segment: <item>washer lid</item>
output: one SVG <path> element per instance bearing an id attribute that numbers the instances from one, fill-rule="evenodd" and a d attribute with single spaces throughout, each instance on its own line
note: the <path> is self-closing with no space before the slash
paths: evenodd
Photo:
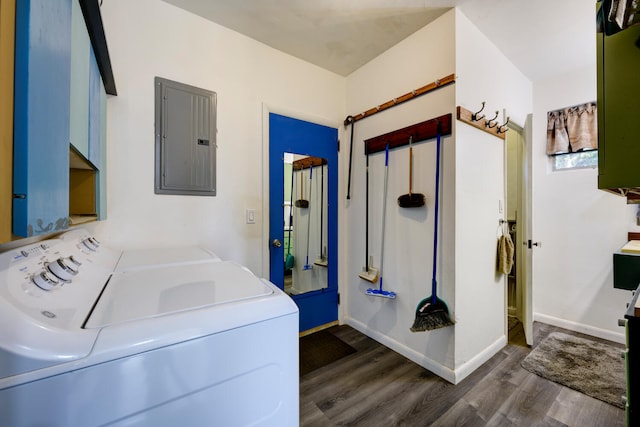
<path id="1" fill-rule="evenodd" d="M 272 295 L 274 291 L 246 268 L 231 262 L 222 261 L 217 262 L 139 270 L 113 274 L 85 324 L 84 328 L 99 328 L 124 322 L 160 316 Z"/>
<path id="2" fill-rule="evenodd" d="M 192 264 L 204 262 L 220 261 L 220 259 L 216 254 L 209 250 L 201 247 L 183 247 L 179 248 L 160 248 L 124 251 L 115 269 L 115 272 L 123 272 L 137 269 L 166 267 L 183 264 Z"/>

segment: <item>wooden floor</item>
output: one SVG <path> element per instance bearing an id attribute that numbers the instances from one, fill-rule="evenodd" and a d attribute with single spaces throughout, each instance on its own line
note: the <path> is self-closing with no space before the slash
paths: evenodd
<path id="1" fill-rule="evenodd" d="M 524 344 L 523 337 L 517 330 L 510 334 L 510 344 L 459 384 L 454 386 L 400 355 L 347 326 L 336 326 L 330 329 L 334 334 L 355 348 L 357 352 L 302 377 L 300 383 L 300 426 L 540 426 L 624 426 L 624 411 L 608 404 L 544 379 L 523 369 L 519 364 L 531 350 Z M 534 323 L 534 344 L 539 342 L 552 331 L 571 332 L 540 323 Z"/>

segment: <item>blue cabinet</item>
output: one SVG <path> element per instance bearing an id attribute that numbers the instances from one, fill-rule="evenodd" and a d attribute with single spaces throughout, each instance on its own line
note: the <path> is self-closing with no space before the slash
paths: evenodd
<path id="1" fill-rule="evenodd" d="M 22 0 L 17 2 L 16 13 L 15 92 L 14 114 L 13 213 L 13 233 L 19 236 L 29 236 L 68 228 L 69 189 L 70 89 L 71 55 L 71 0 Z"/>
<path id="2" fill-rule="evenodd" d="M 76 0 L 72 0 L 72 26 L 71 41 L 72 45 L 71 58 L 71 67 L 70 118 L 70 142 L 85 158 L 89 158 L 89 90 L 90 68 L 91 43 L 80 5 Z"/>
<path id="3" fill-rule="evenodd" d="M 22 0 L 16 3 L 16 35 L 13 188 L 13 234 L 24 237 L 66 229 L 70 224 L 70 216 L 80 208 L 81 214 L 100 219 L 106 218 L 106 92 L 99 64 L 104 67 L 104 58 L 95 58 L 93 39 L 103 40 L 97 50 L 104 55 L 106 48 L 97 6 L 86 0 Z M 107 53 L 108 74 L 111 85 L 110 93 L 116 94 Z M 77 159 L 81 159 L 82 166 L 78 168 Z"/>

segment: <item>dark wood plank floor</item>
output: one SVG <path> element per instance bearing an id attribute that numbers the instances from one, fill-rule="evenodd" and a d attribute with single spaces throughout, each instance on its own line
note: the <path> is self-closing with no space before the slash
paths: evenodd
<path id="1" fill-rule="evenodd" d="M 407 359 L 348 326 L 335 326 L 330 331 L 355 348 L 357 352 L 302 377 L 300 383 L 300 426 L 556 426 L 624 426 L 623 410 L 542 378 L 523 369 L 519 364 L 531 350 L 524 344 L 522 332 L 514 329 L 510 335 L 510 344 L 459 384 L 454 386 Z M 534 323 L 534 344 L 554 331 L 571 332 L 543 324 Z"/>

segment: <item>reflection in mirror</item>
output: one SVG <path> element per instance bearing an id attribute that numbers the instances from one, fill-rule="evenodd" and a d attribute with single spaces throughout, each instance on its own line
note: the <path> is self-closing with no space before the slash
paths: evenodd
<path id="1" fill-rule="evenodd" d="M 328 167 L 326 159 L 289 153 L 284 154 L 284 192 L 283 213 L 285 257 L 284 262 L 285 291 L 292 295 L 302 294 L 328 287 L 327 220 L 327 209 Z"/>

